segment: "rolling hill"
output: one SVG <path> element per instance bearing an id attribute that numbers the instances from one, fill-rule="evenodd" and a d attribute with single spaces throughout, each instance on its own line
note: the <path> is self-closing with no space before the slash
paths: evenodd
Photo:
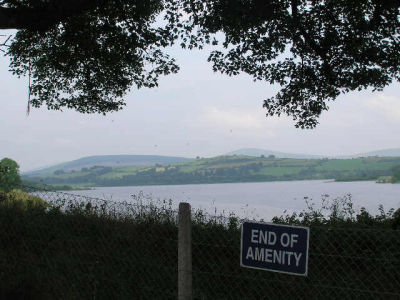
<path id="1" fill-rule="evenodd" d="M 60 170 L 64 172 L 79 171 L 83 168 L 90 168 L 95 166 L 114 167 L 139 166 L 153 166 L 157 164 L 163 165 L 189 161 L 192 159 L 188 158 L 167 156 L 147 155 L 103 155 L 101 156 L 91 156 L 72 161 L 59 164 L 41 169 L 24 173 L 23 175 L 30 176 L 46 176 L 54 174 L 55 171 Z"/>
<path id="2" fill-rule="evenodd" d="M 304 159 L 320 159 L 325 157 L 321 155 L 319 155 L 299 154 L 293 153 L 288 153 L 282 152 L 263 149 L 253 148 L 244 148 L 242 149 L 236 150 L 228 153 L 225 155 L 233 155 L 248 156 L 259 157 L 263 155 L 263 156 L 267 157 L 271 155 L 272 155 L 278 158 L 283 158 Z"/>
<path id="3" fill-rule="evenodd" d="M 400 148 L 395 148 L 391 149 L 386 149 L 369 152 L 356 155 L 358 156 L 356 157 L 366 157 L 370 156 L 387 157 L 399 157 L 400 155 Z"/>
<path id="4" fill-rule="evenodd" d="M 374 156 L 383 157 L 400 157 L 400 148 L 387 149 L 379 150 L 368 152 L 349 155 L 332 156 L 309 154 L 289 153 L 269 150 L 265 149 L 251 148 L 245 148 L 237 150 L 228 153 L 225 155 L 238 155 L 258 157 L 263 156 L 267 157 L 272 155 L 278 158 L 283 158 L 306 159 L 315 159 L 330 158 L 345 159 L 365 157 L 370 157 Z"/>
<path id="5" fill-rule="evenodd" d="M 96 166 L 113 167 L 113 168 L 129 166 L 153 166 L 157 164 L 164 165 L 190 161 L 195 159 L 190 158 L 171 156 L 145 155 L 99 155 L 97 156 L 90 156 L 67 162 L 47 167 L 42 168 L 32 171 L 24 172 L 23 175 L 32 176 L 44 176 L 53 174 L 56 170 L 61 170 L 65 172 L 78 171 L 84 168 L 90 168 Z M 322 159 L 326 158 L 337 159 L 347 159 L 363 157 L 400 157 L 400 148 L 386 149 L 351 155 L 326 157 L 328 156 L 310 154 L 290 153 L 254 148 L 243 148 L 225 154 L 225 156 L 233 156 L 266 157 L 273 156 L 277 158 L 306 159 Z"/>
<path id="6" fill-rule="evenodd" d="M 342 181 L 363 180 L 376 180 L 382 176 L 392 176 L 394 166 L 400 166 L 400 157 L 390 157 L 384 158 L 374 157 L 347 159 L 300 159 L 265 157 L 237 156 L 220 156 L 218 157 L 197 159 L 163 165 L 159 164 L 150 166 L 120 166 L 116 167 L 95 165 L 91 167 L 85 167 L 79 170 L 61 171 L 39 175 L 32 174 L 24 177 L 25 180 L 38 181 L 48 184 L 66 184 L 90 186 L 109 186 L 190 184 L 205 183 L 251 182 L 320 179 L 334 179 Z"/>

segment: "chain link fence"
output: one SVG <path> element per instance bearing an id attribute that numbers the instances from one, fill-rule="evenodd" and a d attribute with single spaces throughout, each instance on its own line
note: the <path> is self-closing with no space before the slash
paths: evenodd
<path id="1" fill-rule="evenodd" d="M 29 193 L 45 200 L 51 206 L 44 210 L 39 208 L 25 210 L 9 205 L 0 209 L 0 299 L 157 299 L 161 298 L 170 299 L 176 298 L 177 258 L 177 228 L 176 224 L 177 212 L 167 206 L 141 205 L 139 201 L 135 203 L 119 203 L 59 192 L 30 190 Z"/>
<path id="2" fill-rule="evenodd" d="M 400 299 L 400 230 L 385 229 L 383 230 L 369 229 L 310 227 L 310 233 L 308 277 L 298 276 L 245 268 L 239 266 L 240 249 L 240 231 L 232 223 L 232 219 L 215 219 L 215 224 L 211 231 L 208 225 L 194 225 L 193 232 L 193 282 L 195 299 Z"/>
<path id="3" fill-rule="evenodd" d="M 28 193 L 39 197 L 48 203 L 47 207 L 22 208 L 0 199 L 0 299 L 176 299 L 178 295 L 178 213 L 169 202 L 151 203 L 139 195 L 130 202 L 113 202 L 67 193 L 29 189 L 25 188 Z M 241 220 L 234 217 L 212 216 L 199 211 L 192 211 L 192 255 L 193 299 L 400 299 L 400 230 L 388 229 L 310 227 L 309 276 L 303 277 L 269 272 L 239 267 Z"/>

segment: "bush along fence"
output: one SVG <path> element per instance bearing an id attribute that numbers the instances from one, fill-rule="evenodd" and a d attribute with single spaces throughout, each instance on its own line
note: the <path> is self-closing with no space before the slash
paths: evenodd
<path id="1" fill-rule="evenodd" d="M 307 276 L 298 276 L 240 267 L 241 220 L 235 217 L 211 216 L 200 211 L 193 211 L 188 204 L 180 204 L 179 211 L 172 208 L 170 201 L 150 203 L 144 194 L 140 194 L 131 202 L 113 202 L 67 193 L 24 188 L 25 192 L 0 193 L 0 299 L 271 299 L 400 299 L 400 238 L 399 213 L 393 211 L 373 217 L 364 210 L 350 218 L 343 216 L 343 209 L 339 211 L 335 207 L 329 219 L 315 212 L 275 218 L 275 222 L 306 226 L 310 227 L 308 271 Z"/>

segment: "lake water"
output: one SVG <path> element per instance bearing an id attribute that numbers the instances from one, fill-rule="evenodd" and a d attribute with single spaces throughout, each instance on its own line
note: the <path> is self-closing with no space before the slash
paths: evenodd
<path id="1" fill-rule="evenodd" d="M 355 208 L 365 207 L 372 213 L 377 213 L 378 205 L 382 204 L 385 209 L 400 207 L 400 184 L 378 184 L 370 181 L 354 182 L 341 182 L 314 180 L 312 181 L 295 181 L 247 183 L 211 184 L 179 185 L 148 186 L 108 187 L 99 187 L 93 190 L 77 191 L 72 193 L 115 201 L 133 201 L 132 195 L 142 192 L 150 196 L 155 201 L 159 201 L 171 199 L 174 208 L 178 206 L 179 202 L 189 202 L 194 209 L 202 209 L 212 214 L 227 214 L 232 212 L 243 218 L 252 218 L 270 220 L 273 216 L 282 215 L 284 211 L 300 211 L 306 208 L 304 197 L 308 197 L 317 205 L 321 203 L 322 195 L 329 195 L 331 199 L 351 194 Z"/>

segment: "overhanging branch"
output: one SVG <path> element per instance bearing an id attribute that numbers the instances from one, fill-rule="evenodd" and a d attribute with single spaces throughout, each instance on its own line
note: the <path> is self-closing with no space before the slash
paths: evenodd
<path id="1" fill-rule="evenodd" d="M 11 39 L 12 35 L 7 35 L 9 36 L 4 35 L 0 35 L 0 37 L 4 37 L 5 39 L 4 41 L 0 43 L 0 50 L 2 52 L 6 52 L 2 49 L 1 48 L 4 47 L 8 47 L 8 45 L 7 44 L 10 39 Z"/>
<path id="2" fill-rule="evenodd" d="M 25 7 L 0 7 L 0 29 L 25 29 L 43 31 L 56 24 L 73 16 L 78 15 L 104 4 L 109 0 L 71 0 L 67 1 L 63 0 L 54 0 L 46 3 L 48 4 L 38 7 L 31 8 Z"/>

